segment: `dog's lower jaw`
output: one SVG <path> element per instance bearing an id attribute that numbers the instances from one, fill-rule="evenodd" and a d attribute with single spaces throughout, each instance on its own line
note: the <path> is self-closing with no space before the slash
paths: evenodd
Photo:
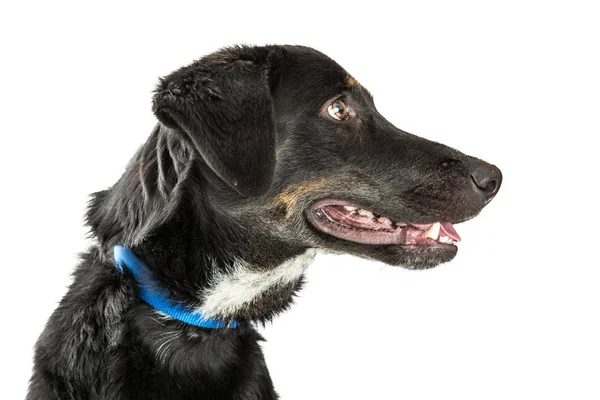
<path id="1" fill-rule="evenodd" d="M 419 270 L 430 269 L 451 261 L 456 256 L 458 249 L 456 246 L 449 246 L 442 250 L 429 248 L 419 249 L 416 251 L 406 252 L 402 260 L 399 264 L 393 264 L 411 270 Z"/>

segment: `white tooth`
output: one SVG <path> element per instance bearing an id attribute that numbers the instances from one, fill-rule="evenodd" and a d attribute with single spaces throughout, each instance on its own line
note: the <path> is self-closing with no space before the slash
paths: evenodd
<path id="1" fill-rule="evenodd" d="M 370 211 L 362 209 L 361 208 L 358 212 L 359 214 L 370 218 L 374 218 L 375 217 L 373 213 Z"/>
<path id="2" fill-rule="evenodd" d="M 441 222 L 436 222 L 425 232 L 425 236 L 430 238 L 434 240 L 437 240 L 439 236 L 441 226 Z"/>
<path id="3" fill-rule="evenodd" d="M 392 226 L 392 222 L 389 218 L 382 216 L 377 219 L 379 222 L 389 226 Z"/>
<path id="4" fill-rule="evenodd" d="M 450 244 L 454 244 L 454 241 L 450 238 L 446 236 L 439 236 L 441 237 L 437 240 L 443 243 Z"/>
<path id="5" fill-rule="evenodd" d="M 400 222 L 396 222 L 396 226 L 399 227 L 404 227 L 408 225 L 405 223 Z"/>
<path id="6" fill-rule="evenodd" d="M 348 211 L 352 211 L 356 210 L 356 207 L 346 206 L 343 207 Z"/>

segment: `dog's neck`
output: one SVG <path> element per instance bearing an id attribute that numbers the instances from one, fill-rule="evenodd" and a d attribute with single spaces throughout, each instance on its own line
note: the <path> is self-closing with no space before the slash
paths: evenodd
<path id="1" fill-rule="evenodd" d="M 206 318 L 242 321 L 248 320 L 266 322 L 291 305 L 295 294 L 302 286 L 304 272 L 314 259 L 315 249 L 306 249 L 283 261 L 270 264 L 253 264 L 241 258 L 233 257 L 227 261 L 219 260 L 199 246 L 186 253 L 174 254 L 164 250 L 157 252 L 157 247 L 168 248 L 171 244 L 167 241 L 158 246 L 152 244 L 136 247 L 137 251 L 160 281 L 175 293 L 175 299 L 186 303 L 188 307 L 197 311 Z"/>
<path id="2" fill-rule="evenodd" d="M 101 244 L 102 252 L 109 258 L 115 245 L 123 245 L 134 251 L 161 284 L 168 288 L 175 300 L 200 311 L 208 318 L 267 321 L 290 305 L 296 292 L 301 286 L 304 271 L 314 258 L 314 250 L 276 241 L 266 233 L 254 230 L 249 235 L 247 225 L 220 210 L 214 196 L 207 188 L 215 186 L 201 169 L 206 168 L 196 157 L 192 147 L 181 134 L 158 125 L 131 162 L 123 176 L 111 189 L 94 194 L 88 213 L 88 222 Z"/>

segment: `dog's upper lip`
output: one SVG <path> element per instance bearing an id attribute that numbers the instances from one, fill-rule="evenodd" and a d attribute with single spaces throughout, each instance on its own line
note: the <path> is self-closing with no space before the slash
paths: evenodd
<path id="1" fill-rule="evenodd" d="M 384 245 L 388 244 L 403 245 L 419 245 L 426 246 L 451 245 L 461 240 L 451 222 L 411 223 L 400 221 L 394 221 L 386 217 L 360 207 L 348 201 L 337 199 L 326 199 L 315 202 L 306 212 L 308 220 L 319 230 L 332 236 L 342 239 L 364 244 Z"/>
<path id="2" fill-rule="evenodd" d="M 314 202 L 307 208 L 314 210 L 327 206 L 333 206 L 337 205 L 350 207 L 354 207 L 358 209 L 373 210 L 374 213 L 381 214 L 381 213 L 377 211 L 376 206 L 370 207 L 361 205 L 357 202 L 335 198 L 326 198 Z M 422 217 L 417 221 L 408 221 L 393 216 L 387 217 L 394 221 L 402 222 L 411 225 L 427 230 L 432 224 L 439 221 L 439 219 Z M 445 222 L 454 225 L 467 221 L 475 217 L 475 215 L 457 219 L 450 219 Z M 455 228 L 453 232 L 456 232 Z"/>

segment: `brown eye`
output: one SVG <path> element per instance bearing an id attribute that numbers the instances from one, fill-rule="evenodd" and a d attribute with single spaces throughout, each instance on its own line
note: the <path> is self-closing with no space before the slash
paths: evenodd
<path id="1" fill-rule="evenodd" d="M 344 120 L 348 118 L 348 115 L 346 105 L 342 100 L 335 100 L 328 108 L 328 112 L 330 116 L 337 120 Z"/>

